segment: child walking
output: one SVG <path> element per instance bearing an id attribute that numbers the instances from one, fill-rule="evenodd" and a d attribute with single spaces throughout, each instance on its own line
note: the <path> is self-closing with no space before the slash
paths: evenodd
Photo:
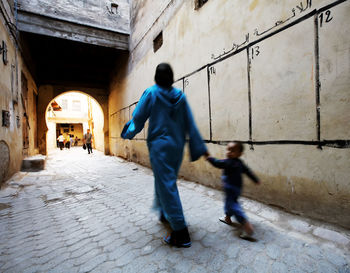
<path id="1" fill-rule="evenodd" d="M 206 158 L 212 165 L 218 168 L 223 169 L 222 180 L 225 193 L 225 205 L 224 207 L 225 217 L 219 220 L 230 225 L 234 223 L 231 220 L 231 216 L 235 216 L 236 220 L 242 225 L 242 231 L 240 235 L 241 239 L 251 239 L 253 234 L 253 228 L 251 224 L 248 220 L 241 206 L 238 201 L 238 199 L 241 193 L 243 181 L 242 180 L 242 173 L 244 173 L 253 180 L 256 184 L 260 184 L 259 179 L 254 174 L 239 158 L 243 154 L 244 148 L 243 144 L 240 142 L 230 142 L 227 146 L 227 158 L 220 160 L 210 156 Z"/>

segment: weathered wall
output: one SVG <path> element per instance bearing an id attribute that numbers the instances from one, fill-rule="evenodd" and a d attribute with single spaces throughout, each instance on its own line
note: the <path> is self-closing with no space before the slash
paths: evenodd
<path id="1" fill-rule="evenodd" d="M 22 67 L 21 74 L 19 77 L 20 81 L 19 82 L 20 88 L 23 97 L 23 88 L 27 88 L 27 98 L 24 97 L 20 99 L 22 103 L 26 106 L 22 108 L 26 115 L 23 119 L 27 122 L 28 138 L 28 142 L 26 150 L 24 155 L 33 155 L 39 152 L 38 148 L 37 135 L 37 109 L 36 111 L 37 106 L 38 98 L 37 99 L 38 92 L 36 84 L 30 73 L 27 68 L 24 64 L 22 58 L 20 59 L 21 69 Z"/>
<path id="2" fill-rule="evenodd" d="M 245 195 L 299 213 L 350 227 L 350 189 L 349 176 L 350 156 L 349 141 L 350 111 L 349 107 L 350 69 L 349 1 L 299 1 L 289 0 L 283 1 L 253 0 L 240 2 L 219 0 L 208 2 L 196 11 L 194 1 L 163 1 L 159 4 L 152 1 L 136 1 L 131 21 L 131 49 L 127 75 L 123 77 L 117 76 L 112 86 L 109 99 L 110 119 L 110 141 L 111 153 L 149 165 L 144 129 L 133 142 L 120 140 L 120 129 L 129 118 L 143 90 L 153 83 L 154 71 L 157 64 L 164 61 L 172 63 L 177 81 L 174 85 L 183 89 L 189 100 L 203 137 L 208 143 L 209 150 L 214 156 L 223 157 L 226 141 L 240 140 L 248 144 L 243 158 L 261 178 L 263 184 L 259 189 L 246 182 Z M 220 172 L 201 159 L 194 163 L 189 163 L 187 153 L 180 173 L 185 177 L 213 187 L 220 187 Z M 163 30 L 163 45 L 157 52 L 153 53 L 152 40 Z M 149 20 L 153 10 L 161 11 Z M 148 19 L 144 22 L 142 14 L 147 14 Z"/>
<path id="3" fill-rule="evenodd" d="M 113 48 L 127 50 L 128 48 L 130 8 L 128 0 L 113 1 L 109 0 L 101 0 L 97 1 L 89 0 L 61 0 L 57 1 L 39 0 L 32 1 L 26 0 L 18 0 L 18 4 L 17 27 L 21 32 L 31 33 L 68 40 L 76 41 L 84 43 Z"/>
<path id="4" fill-rule="evenodd" d="M 18 0 L 19 10 L 33 13 L 66 21 L 68 21 L 82 25 L 89 25 L 93 27 L 115 31 L 126 33 L 129 33 L 129 0 L 120 0 L 116 1 L 110 0 L 58 0 L 54 1 L 46 0 Z M 117 12 L 111 8 L 111 7 L 112 2 L 118 4 Z"/>
<path id="5" fill-rule="evenodd" d="M 3 41 L 6 45 L 7 49 L 5 53 L 8 62 L 6 64 L 3 60 L 4 52 L 0 56 L 0 115 L 1 122 L 0 127 L 0 184 L 14 173 L 20 169 L 23 156 L 37 154 L 36 143 L 36 113 L 35 98 L 37 91 L 36 85 L 26 67 L 24 63 L 20 52 L 16 46 L 15 32 L 9 30 L 9 23 L 14 23 L 13 13 L 8 5 L 7 1 L 0 1 L 0 47 Z M 3 126 L 2 111 L 8 111 L 10 116 L 9 119 L 9 126 Z M 27 135 L 25 149 L 23 149 L 23 127 L 27 127 L 26 133 Z"/>

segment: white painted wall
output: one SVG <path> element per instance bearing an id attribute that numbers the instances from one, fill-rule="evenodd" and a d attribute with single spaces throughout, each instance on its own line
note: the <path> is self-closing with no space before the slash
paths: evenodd
<path id="1" fill-rule="evenodd" d="M 306 1 L 295 0 L 276 1 L 262 0 L 240 1 L 209 0 L 201 9 L 195 10 L 193 1 L 168 1 L 169 5 L 158 4 L 153 1 L 142 1 L 137 8 L 145 14 L 162 7 L 163 11 L 152 23 L 142 24 L 142 18 L 137 11 L 132 12 L 137 16 L 138 24 L 134 19 L 131 39 L 134 45 L 130 54 L 129 73 L 126 77 L 117 77 L 111 91 L 109 106 L 110 114 L 110 152 L 149 165 L 144 129 L 133 142 L 120 140 L 120 133 L 123 125 L 130 117 L 134 106 L 145 89 L 152 84 L 156 65 L 161 62 L 169 62 L 173 67 L 177 81 L 174 85 L 184 89 L 203 137 L 207 141 L 209 150 L 215 156 L 224 157 L 225 141 L 238 140 L 248 143 L 243 159 L 261 177 L 263 184 L 259 189 L 246 183 L 245 194 L 265 202 L 283 207 L 289 210 L 350 227 L 350 185 L 349 181 L 350 151 L 350 110 L 349 106 L 350 92 L 350 38 L 349 27 L 350 2 L 322 0 Z M 203 160 L 188 164 L 187 154 L 180 173 L 185 177 L 213 187 L 220 187 L 220 173 Z M 157 52 L 153 52 L 152 42 L 161 29 L 163 33 L 163 45 Z"/>

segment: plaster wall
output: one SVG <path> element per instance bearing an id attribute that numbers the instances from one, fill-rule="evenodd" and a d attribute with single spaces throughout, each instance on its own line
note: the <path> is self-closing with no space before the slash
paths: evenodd
<path id="1" fill-rule="evenodd" d="M 25 104 L 25 108 L 22 109 L 25 111 L 27 118 L 28 136 L 28 140 L 29 144 L 26 153 L 28 156 L 34 155 L 39 153 L 38 145 L 37 130 L 37 114 L 38 92 L 37 86 L 29 71 L 23 62 L 22 57 L 20 60 L 21 69 L 21 73 L 19 76 L 19 84 L 22 94 L 23 92 L 22 88 L 26 88 L 22 84 L 22 80 L 24 85 L 26 82 L 28 92 L 27 97 L 23 102 L 21 98 L 18 98 Z M 26 79 L 22 79 L 23 76 Z"/>
<path id="2" fill-rule="evenodd" d="M 98 28 L 121 32 L 122 33 L 129 33 L 129 15 L 130 11 L 129 4 L 129 0 L 119 0 L 117 1 L 111 0 L 58 0 L 54 1 L 46 0 L 18 0 L 19 10 L 49 17 L 82 25 L 86 25 Z M 115 11 L 111 6 L 113 2 L 119 6 Z"/>
<path id="3" fill-rule="evenodd" d="M 16 40 L 8 26 L 7 22 L 13 22 L 13 14 L 7 1 L 1 1 L 0 6 L 1 10 L 0 17 L 0 44 L 2 47 L 2 42 L 6 43 L 7 51 L 6 53 L 8 62 L 6 65 L 3 61 L 3 54 L 0 55 L 0 120 L 1 118 L 0 131 L 0 184 L 16 172 L 20 170 L 22 160 L 24 156 L 37 154 L 36 143 L 36 117 L 35 96 L 37 92 L 37 87 L 31 75 L 28 71 L 24 63 L 20 52 L 16 46 Z M 23 122 L 27 123 L 28 133 L 28 147 L 24 152 L 23 148 L 23 137 L 22 132 L 23 126 Z M 2 111 L 9 111 L 9 126 L 2 126 L 3 120 L 2 115 Z M 22 74 L 26 79 L 23 88 L 28 89 L 27 97 L 22 100 L 23 94 L 22 85 Z"/>
<path id="4" fill-rule="evenodd" d="M 350 185 L 349 181 L 350 141 L 350 111 L 349 107 L 350 69 L 349 1 L 296 1 L 292 0 L 280 1 L 254 0 L 241 2 L 220 0 L 208 2 L 196 11 L 194 1 L 169 1 L 159 4 L 152 1 L 138 2 L 132 18 L 132 33 L 130 39 L 132 47 L 128 64 L 128 72 L 125 77 L 116 76 L 109 98 L 110 120 L 110 145 L 112 153 L 149 166 L 148 153 L 145 140 L 147 127 L 132 141 L 120 140 L 120 133 L 126 121 L 130 119 L 136 103 L 144 90 L 153 83 L 155 67 L 159 62 L 169 62 L 173 66 L 176 81 L 174 85 L 185 91 L 203 137 L 207 142 L 210 153 L 217 157 L 225 157 L 225 146 L 228 141 L 240 140 L 247 144 L 243 159 L 260 177 L 263 185 L 258 189 L 247 180 L 244 195 L 295 212 L 350 227 Z M 220 187 L 220 171 L 212 167 L 202 159 L 190 164 L 187 152 L 179 175 L 216 188 Z M 163 33 L 163 44 L 157 52 L 153 51 L 153 40 L 161 29 Z M 144 23 L 142 15 L 161 9 L 160 16 Z"/>
<path id="5" fill-rule="evenodd" d="M 96 102 L 94 102 L 92 106 L 92 115 L 94 122 L 93 128 L 94 132 L 94 141 L 95 149 L 96 149 L 103 152 L 105 151 L 104 147 L 105 143 L 105 137 L 103 129 L 106 127 L 107 128 L 108 128 L 108 124 L 104 125 L 104 115 L 102 111 L 101 107 L 98 106 Z M 107 145 L 109 141 L 107 137 L 107 139 Z"/>
<path id="6" fill-rule="evenodd" d="M 57 148 L 56 133 L 56 123 L 54 122 L 49 122 L 51 121 L 47 122 L 47 127 L 48 131 L 46 139 L 47 147 L 47 149 L 48 153 L 53 150 Z"/>

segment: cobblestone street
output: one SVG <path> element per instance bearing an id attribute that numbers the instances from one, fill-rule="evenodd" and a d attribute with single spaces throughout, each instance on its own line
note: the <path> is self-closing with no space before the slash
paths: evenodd
<path id="1" fill-rule="evenodd" d="M 243 206 L 256 229 L 257 242 L 251 242 L 240 239 L 237 235 L 237 230 L 218 221 L 223 214 L 222 192 L 205 187 L 193 182 L 179 180 L 179 189 L 192 240 L 192 247 L 187 249 L 174 248 L 164 244 L 161 239 L 168 231 L 158 220 L 158 216 L 151 211 L 153 196 L 153 177 L 151 169 L 111 156 L 106 156 L 96 150 L 91 156 L 81 148 L 74 148 L 70 150 L 56 151 L 47 158 L 45 170 L 40 172 L 18 173 L 8 181 L 6 186 L 0 192 L 0 272 L 200 272 L 325 272 L 350 272 L 350 231 L 323 223 L 292 215 L 245 198 L 241 199 Z"/>

